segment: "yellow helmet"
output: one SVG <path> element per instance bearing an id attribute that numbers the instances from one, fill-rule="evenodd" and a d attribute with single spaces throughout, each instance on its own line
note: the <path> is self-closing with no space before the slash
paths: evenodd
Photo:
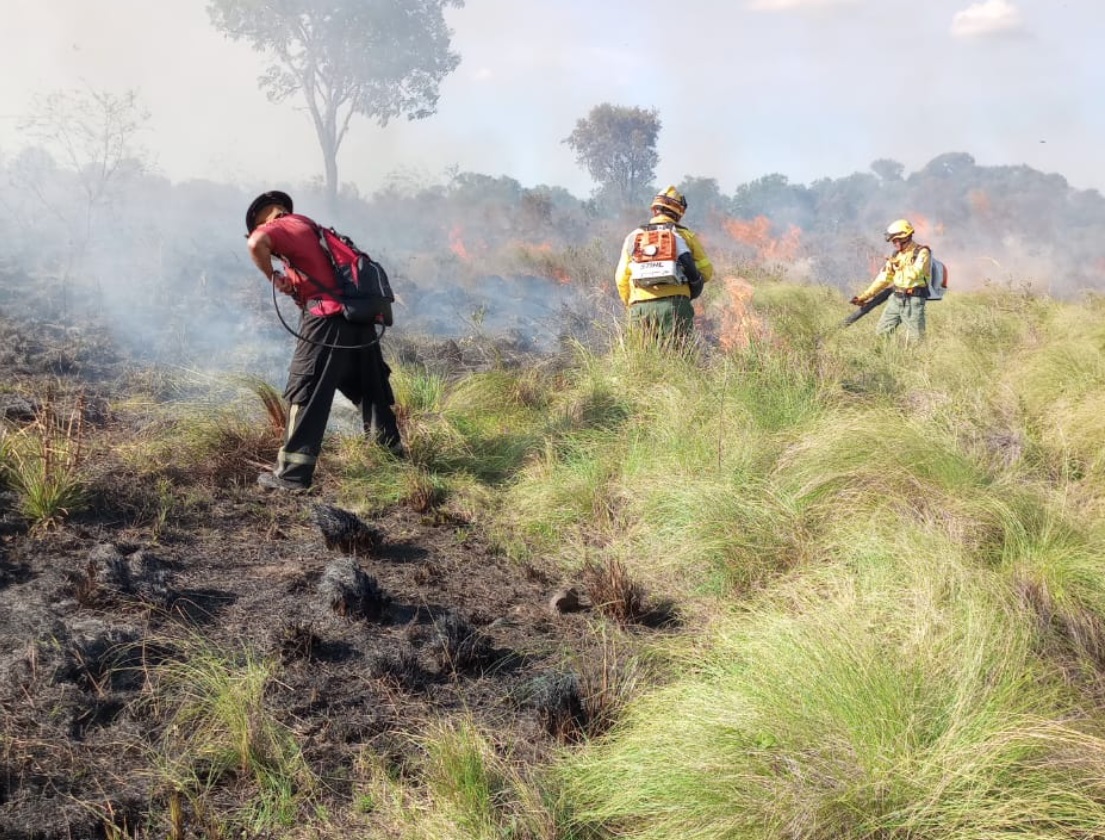
<path id="1" fill-rule="evenodd" d="M 677 191 L 674 186 L 669 186 L 656 195 L 652 202 L 650 209 L 655 213 L 669 216 L 678 221 L 683 215 L 687 208 L 687 202 L 683 195 Z"/>
<path id="2" fill-rule="evenodd" d="M 913 236 L 915 232 L 913 225 L 907 219 L 900 219 L 891 223 L 887 228 L 885 232 L 885 241 L 890 242 L 899 239 L 907 239 Z"/>

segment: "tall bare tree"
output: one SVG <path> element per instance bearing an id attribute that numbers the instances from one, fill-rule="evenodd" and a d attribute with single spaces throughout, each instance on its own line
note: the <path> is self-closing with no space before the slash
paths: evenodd
<path id="1" fill-rule="evenodd" d="M 327 195 L 332 204 L 338 189 L 337 157 L 353 116 L 359 114 L 383 124 L 402 114 L 413 120 L 431 116 L 436 110 L 441 80 L 459 65 L 459 55 L 450 49 L 451 33 L 444 20 L 444 7 L 463 7 L 463 0 L 210 0 L 207 9 L 213 25 L 233 40 L 245 42 L 274 61 L 258 82 L 273 103 L 283 101 L 298 93 L 303 97 L 323 155 Z"/>
<path id="2" fill-rule="evenodd" d="M 118 94 L 89 88 L 70 91 L 55 91 L 38 100 L 19 124 L 20 131 L 75 174 L 75 183 L 81 200 L 75 203 L 71 197 L 66 201 L 68 214 L 79 204 L 79 218 L 69 218 L 75 240 L 86 243 L 91 234 L 92 220 L 97 210 L 113 200 L 120 182 L 143 171 L 146 165 L 146 153 L 139 143 L 139 135 L 149 117 L 134 89 Z M 51 211 L 61 212 L 61 208 L 50 206 Z M 34 189 L 42 185 L 30 184 Z"/>
<path id="3" fill-rule="evenodd" d="M 13 182 L 61 226 L 67 239 L 65 247 L 55 249 L 57 276 L 61 289 L 59 300 L 65 311 L 69 284 L 75 268 L 88 254 L 97 219 L 119 198 L 127 183 L 139 178 L 147 169 L 148 153 L 140 141 L 149 116 L 135 89 L 120 93 L 84 88 L 51 92 L 37 100 L 19 123 L 19 131 L 36 145 L 20 155 L 19 164 L 10 171 Z"/>

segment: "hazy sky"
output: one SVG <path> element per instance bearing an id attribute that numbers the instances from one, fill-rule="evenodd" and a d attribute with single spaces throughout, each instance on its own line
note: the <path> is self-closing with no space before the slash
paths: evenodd
<path id="1" fill-rule="evenodd" d="M 1024 164 L 1066 176 L 1075 187 L 1105 189 L 1105 53 L 1101 50 L 1105 0 L 681 0 L 467 0 L 465 8 L 447 11 L 463 63 L 442 85 L 438 114 L 421 122 L 396 121 L 383 130 L 364 120 L 355 122 L 339 159 L 342 179 L 369 193 L 394 171 L 437 182 L 447 167 L 564 186 L 583 197 L 592 185 L 562 141 L 591 107 L 602 102 L 657 108 L 663 122 L 657 178 L 664 183 L 689 175 L 717 177 L 724 191 L 767 173 L 780 172 L 799 182 L 864 170 L 876 157 L 896 158 L 910 170 L 947 151 L 969 151 L 983 164 Z M 307 118 L 295 102 L 271 105 L 255 84 L 267 62 L 244 44 L 229 42 L 209 25 L 204 0 L 0 0 L 0 154 L 11 154 L 23 144 L 16 125 L 38 94 L 83 85 L 114 91 L 137 88 L 152 117 L 144 139 L 162 173 L 175 180 L 202 177 L 245 184 L 287 185 L 321 173 L 321 159 Z"/>

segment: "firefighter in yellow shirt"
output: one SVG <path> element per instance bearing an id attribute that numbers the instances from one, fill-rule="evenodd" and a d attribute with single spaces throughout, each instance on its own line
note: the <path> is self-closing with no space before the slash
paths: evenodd
<path id="1" fill-rule="evenodd" d="M 901 219 L 891 223 L 885 233 L 885 239 L 894 245 L 895 253 L 888 258 L 883 268 L 866 290 L 851 300 L 854 305 L 862 306 L 888 287 L 892 292 L 876 328 L 876 334 L 887 335 L 895 331 L 899 325 L 904 326 L 908 340 L 919 341 L 924 338 L 926 327 L 925 308 L 932 271 L 931 248 L 914 242 L 914 226 L 907 220 Z"/>
<path id="2" fill-rule="evenodd" d="M 652 215 L 648 223 L 632 231 L 625 239 L 615 277 L 618 293 L 628 309 L 631 327 L 641 328 L 656 338 L 685 338 L 692 332 L 694 313 L 691 301 L 701 293 L 703 285 L 713 276 L 713 267 L 695 233 L 680 223 L 687 208 L 687 201 L 672 185 L 654 196 L 650 209 Z"/>

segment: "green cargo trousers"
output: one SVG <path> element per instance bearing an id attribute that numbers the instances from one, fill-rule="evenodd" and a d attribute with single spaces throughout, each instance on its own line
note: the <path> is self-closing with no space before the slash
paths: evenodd
<path id="1" fill-rule="evenodd" d="M 888 335 L 894 332 L 900 324 L 906 330 L 906 336 L 909 341 L 920 341 L 925 337 L 926 325 L 925 308 L 926 300 L 921 297 L 900 297 L 896 294 L 891 294 L 876 326 L 876 335 Z"/>
<path id="2" fill-rule="evenodd" d="M 671 339 L 678 340 L 688 338 L 693 331 L 694 309 L 689 298 L 681 294 L 657 299 L 632 303 L 629 308 L 629 320 L 631 328 L 641 331 L 653 339 Z"/>

